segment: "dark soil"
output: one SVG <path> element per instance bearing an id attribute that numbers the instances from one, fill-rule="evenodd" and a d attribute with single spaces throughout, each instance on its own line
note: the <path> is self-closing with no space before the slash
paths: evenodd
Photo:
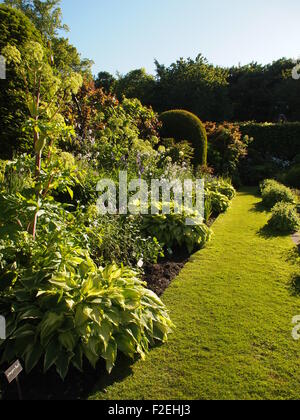
<path id="1" fill-rule="evenodd" d="M 171 283 L 178 275 L 190 258 L 191 255 L 188 253 L 186 249 L 181 249 L 179 248 L 175 250 L 174 254 L 166 257 L 160 261 L 156 264 L 149 264 L 144 267 L 145 273 L 143 279 L 147 284 L 149 289 L 156 293 L 159 297 L 162 296 L 165 291 Z M 216 217 L 212 217 L 206 224 L 210 227 L 215 223 Z"/>
<path id="2" fill-rule="evenodd" d="M 190 256 L 186 250 L 177 249 L 172 256 L 169 256 L 166 258 L 153 265 L 150 264 L 145 266 L 145 273 L 143 279 L 147 284 L 149 289 L 156 293 L 158 296 L 162 296 L 164 292 L 169 286 L 172 281 L 178 276 L 180 272 L 188 261 Z"/>

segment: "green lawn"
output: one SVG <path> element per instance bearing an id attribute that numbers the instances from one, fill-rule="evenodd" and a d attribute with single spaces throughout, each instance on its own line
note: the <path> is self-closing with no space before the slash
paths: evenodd
<path id="1" fill-rule="evenodd" d="M 103 379 L 91 398 L 96 399 L 281 399 L 300 399 L 300 343 L 293 340 L 291 334 L 293 317 L 300 314 L 300 296 L 292 292 L 291 279 L 295 269 L 292 259 L 295 248 L 290 237 L 268 237 L 260 232 L 269 216 L 257 208 L 260 198 L 254 195 L 255 190 L 248 190 L 240 193 L 233 203 L 231 209 L 217 220 L 213 228 L 215 235 L 208 247 L 195 255 L 164 295 L 163 299 L 170 310 L 171 316 L 177 328 L 167 344 L 153 350 L 145 362 L 139 361 L 129 367 L 121 363 L 115 370 L 111 379 Z"/>

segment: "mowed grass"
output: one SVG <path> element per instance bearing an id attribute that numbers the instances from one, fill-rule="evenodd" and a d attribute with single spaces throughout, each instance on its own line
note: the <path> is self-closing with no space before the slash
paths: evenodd
<path id="1" fill-rule="evenodd" d="M 300 343 L 292 339 L 292 318 L 300 313 L 300 298 L 291 288 L 291 279 L 296 269 L 292 258 L 296 251 L 290 237 L 267 237 L 260 232 L 269 218 L 269 214 L 261 211 L 256 207 L 260 200 L 254 189 L 239 193 L 228 212 L 217 220 L 213 228 L 215 234 L 211 243 L 203 250 L 196 254 L 163 296 L 163 300 L 168 307 L 173 321 L 177 328 L 167 344 L 152 350 L 146 361 L 138 361 L 128 368 L 122 363 L 117 367 L 109 380 L 103 379 L 91 398 L 96 399 L 253 399 L 300 399 Z"/>

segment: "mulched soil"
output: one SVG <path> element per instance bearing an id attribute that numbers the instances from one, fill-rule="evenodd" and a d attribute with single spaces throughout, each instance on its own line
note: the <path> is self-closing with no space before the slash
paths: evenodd
<path id="1" fill-rule="evenodd" d="M 142 279 L 147 283 L 149 289 L 156 293 L 160 298 L 171 283 L 178 275 L 190 258 L 190 254 L 188 253 L 186 249 L 177 248 L 172 256 L 168 256 L 161 260 L 156 264 L 149 264 L 144 267 L 145 274 Z M 210 228 L 216 220 L 216 217 L 212 217 L 207 224 Z"/>
<path id="2" fill-rule="evenodd" d="M 149 289 L 156 293 L 159 296 L 161 296 L 171 283 L 179 274 L 189 259 L 189 255 L 186 250 L 177 249 L 173 255 L 166 258 L 160 261 L 156 264 L 150 265 L 150 264 L 145 266 L 145 274 L 143 279 L 147 284 Z"/>

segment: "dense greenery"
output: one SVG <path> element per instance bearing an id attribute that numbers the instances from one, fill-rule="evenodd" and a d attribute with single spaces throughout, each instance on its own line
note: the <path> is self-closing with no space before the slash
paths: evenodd
<path id="1" fill-rule="evenodd" d="M 226 334 L 240 341 L 239 328 L 233 333 L 228 326 L 233 319 L 249 334 L 246 309 L 251 306 L 249 288 L 263 302 L 255 309 L 261 317 L 261 307 L 268 308 L 266 284 L 260 280 L 253 286 L 253 269 L 261 257 L 248 251 L 255 244 L 265 264 L 266 247 L 274 257 L 269 266 L 285 264 L 265 240 L 265 230 L 257 230 L 266 218 L 264 207 L 273 211 L 268 224 L 274 234 L 295 232 L 300 226 L 297 210 L 297 192 L 284 185 L 299 187 L 299 160 L 298 123 L 270 124 L 219 122 L 248 115 L 257 121 L 256 108 L 265 119 L 272 118 L 268 92 L 272 85 L 281 101 L 276 110 L 282 114 L 282 88 L 289 92 L 295 86 L 288 78 L 287 62 L 283 60 L 266 67 L 254 65 L 236 69 L 224 69 L 211 65 L 200 55 L 195 59 L 179 60 L 168 68 L 156 62 L 157 77 L 148 75 L 143 68 L 116 78 L 102 71 L 94 81 L 91 72 L 91 60 L 82 60 L 76 48 L 59 35 L 68 29 L 63 22 L 59 0 L 7 0 L 0 7 L 0 51 L 6 59 L 8 79 L 0 82 L 1 141 L 0 170 L 0 315 L 6 316 L 7 338 L 0 341 L 0 362 L 2 370 L 18 358 L 29 373 L 57 373 L 63 380 L 76 369 L 83 372 L 88 361 L 95 370 L 105 363 L 108 374 L 112 373 L 120 353 L 133 360 L 146 358 L 150 349 L 158 344 L 180 341 L 175 357 L 172 349 L 164 353 L 169 379 L 182 357 L 183 374 L 187 374 L 187 356 L 193 348 L 193 357 L 199 364 L 199 341 L 208 339 L 202 332 L 208 328 L 198 316 L 210 314 L 215 328 L 216 315 L 225 324 L 227 333 L 221 336 L 229 356 L 246 353 L 238 348 L 228 351 Z M 149 271 L 167 267 L 205 247 L 203 266 L 193 267 L 191 275 L 167 294 L 168 307 L 150 290 L 153 279 L 147 279 Z M 238 196 L 232 209 L 231 204 L 241 179 L 256 183 L 269 165 L 270 176 L 260 185 L 264 208 L 247 192 Z M 187 193 L 186 180 L 190 185 L 204 179 L 204 201 L 193 192 Z M 222 216 L 216 225 L 221 236 L 217 245 L 210 244 L 214 220 L 229 209 L 228 219 Z M 181 330 L 177 333 L 167 310 L 176 302 L 174 314 Z M 158 196 L 154 197 L 154 179 L 163 189 L 167 181 L 174 186 L 167 193 L 158 187 Z M 249 91 L 254 81 L 258 83 L 261 96 L 257 101 Z M 187 392 L 171 392 L 178 398 L 199 394 L 195 387 Z M 228 363 L 214 354 L 213 361 L 221 360 L 221 372 L 226 377 Z M 294 96 L 289 116 L 296 118 L 298 102 Z M 252 358 L 254 337 L 250 337 L 251 356 L 248 361 L 258 360 L 256 353 Z M 222 319 L 231 303 L 235 310 L 227 313 L 230 323 Z M 124 202 L 124 181 L 128 186 L 126 206 Z M 212 296 L 220 306 L 216 312 L 211 302 Z M 209 342 L 204 348 L 206 367 Z M 237 278 L 239 292 L 231 288 Z M 193 329 L 182 328 L 182 319 Z M 247 285 L 240 284 L 242 271 Z M 235 317 L 240 305 L 241 320 Z"/>
<path id="2" fill-rule="evenodd" d="M 0 85 L 0 146 L 0 158 L 11 158 L 15 150 L 23 151 L 30 150 L 31 143 L 27 133 L 22 131 L 23 125 L 26 120 L 26 115 L 27 109 L 23 94 L 24 88 L 24 83 L 22 79 L 16 72 L 14 68 L 9 67 L 7 70 L 7 76 L 6 80 L 1 80 Z M 0 4 L 0 53 L 8 43 L 22 50 L 29 41 L 41 42 L 41 35 L 30 20 L 22 13 Z"/>
<path id="3" fill-rule="evenodd" d="M 164 112 L 159 116 L 162 123 L 161 136 L 167 138 L 175 138 L 175 140 L 180 141 L 186 140 L 191 143 L 194 149 L 194 160 L 196 164 L 203 165 L 207 165 L 207 136 L 205 128 L 200 120 L 196 116 L 189 112 L 182 110 L 173 110 Z"/>
<path id="4" fill-rule="evenodd" d="M 254 139 L 250 147 L 250 152 L 260 156 L 254 156 L 256 159 L 265 160 L 271 157 L 275 157 L 284 161 L 292 161 L 296 156 L 300 154 L 300 123 L 295 123 L 273 124 L 269 123 L 259 124 L 249 122 L 251 123 L 240 124 L 239 127 L 242 135 L 247 136 Z"/>
<path id="5" fill-rule="evenodd" d="M 294 204 L 288 204 L 284 202 L 279 202 L 273 207 L 272 212 L 272 216 L 269 221 L 268 224 L 269 227 L 276 232 L 283 233 L 293 233 L 297 231 L 300 227 L 300 219 Z"/>
<path id="6" fill-rule="evenodd" d="M 212 166 L 216 174 L 229 176 L 236 180 L 239 176 L 239 166 L 241 162 L 247 155 L 248 144 L 252 142 L 248 135 L 243 137 L 239 129 L 236 125 L 230 123 L 216 124 L 218 123 L 206 122 L 205 126 L 208 138 L 208 161 L 210 166 Z"/>
<path id="7" fill-rule="evenodd" d="M 263 200 L 263 204 L 269 209 L 273 207 L 278 203 L 283 202 L 289 204 L 296 204 L 297 199 L 292 190 L 276 181 L 272 180 L 265 180 L 261 185 L 261 191 Z"/>
<path id="8" fill-rule="evenodd" d="M 168 66 L 162 65 L 156 61 L 156 71 L 155 78 L 145 73 L 143 69 L 134 70 L 126 75 L 122 75 L 117 78 L 106 74 L 106 80 L 110 80 L 109 85 L 112 90 L 118 93 L 119 97 L 123 94 L 131 95 L 140 99 L 144 104 L 151 105 L 159 112 L 171 109 L 185 109 L 197 115 L 203 121 L 238 121 L 277 122 L 281 119 L 291 121 L 298 121 L 300 117 L 300 83 L 292 78 L 292 70 L 295 65 L 292 59 L 283 58 L 265 66 L 256 63 L 232 68 L 221 68 L 210 64 L 200 55 L 195 59 L 181 59 Z"/>
<path id="9" fill-rule="evenodd" d="M 172 139 L 160 139 L 161 123 L 156 113 L 136 99 L 124 98 L 120 101 L 112 94 L 95 85 L 78 60 L 77 52 L 66 42 L 56 36 L 59 20 L 52 27 L 53 14 L 46 14 L 43 19 L 34 8 L 29 11 L 43 20 L 39 23 L 34 21 L 41 32 L 38 40 L 28 35 L 20 45 L 8 42 L 2 47 L 2 54 L 6 57 L 8 69 L 22 83 L 17 90 L 23 105 L 22 121 L 16 129 L 20 133 L 25 129 L 27 142 L 16 148 L 17 156 L 9 161 L 0 160 L 0 311 L 7 319 L 7 339 L 0 342 L 1 365 L 7 365 L 18 358 L 25 364 L 26 371 L 55 369 L 63 380 L 73 366 L 81 371 L 86 359 L 95 367 L 100 360 L 106 361 L 107 370 L 111 372 L 119 352 L 131 357 L 139 356 L 144 358 L 150 347 L 159 342 L 165 343 L 173 326 L 165 307 L 155 294 L 149 291 L 141 280 L 144 265 L 153 263 L 178 249 L 191 253 L 203 247 L 211 237 L 211 232 L 198 213 L 185 209 L 179 216 L 173 207 L 170 215 L 161 215 L 162 203 L 158 204 L 158 215 L 152 215 L 102 215 L 97 204 L 97 183 L 104 178 L 119 184 L 119 171 L 126 171 L 129 182 L 134 179 L 151 183 L 151 179 L 164 180 L 196 180 L 196 173 L 192 163 L 195 152 L 187 140 L 198 139 L 195 149 L 200 150 L 201 164 L 206 162 L 206 131 L 196 117 L 192 117 L 196 123 L 191 137 L 177 143 Z M 214 216 L 226 210 L 235 192 L 229 181 L 207 177 L 207 188 L 210 192 L 206 204 Z M 20 28 L 26 24 L 36 33 L 26 17 L 19 12 L 4 6 L 1 11 L 22 18 Z M 51 48 L 42 41 L 51 38 Z M 132 212 L 135 200 L 128 202 Z M 187 218 L 196 222 L 188 226 Z M 40 2 L 34 2 L 33 6 L 41 6 Z M 210 216 L 206 211 L 206 222 Z M 53 51 L 55 60 L 50 59 Z M 54 7 L 57 1 L 48 6 Z"/>

